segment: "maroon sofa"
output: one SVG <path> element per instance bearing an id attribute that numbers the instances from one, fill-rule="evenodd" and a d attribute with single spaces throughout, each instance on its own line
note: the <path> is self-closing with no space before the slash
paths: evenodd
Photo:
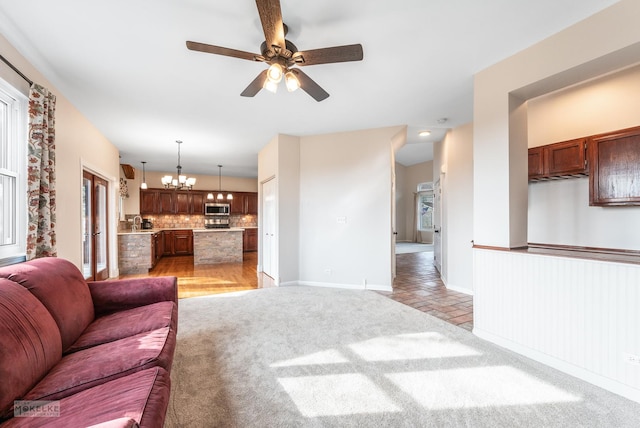
<path id="1" fill-rule="evenodd" d="M 163 427 L 170 394 L 170 371 L 175 348 L 177 328 L 177 281 L 175 277 L 162 277 L 86 282 L 76 266 L 62 258 L 42 258 L 18 264 L 0 268 L 0 427 L 28 426 L 67 427 L 107 426 L 111 427 L 130 426 Z M 50 417 L 14 417 L 14 400 L 55 400 L 59 415 Z"/>

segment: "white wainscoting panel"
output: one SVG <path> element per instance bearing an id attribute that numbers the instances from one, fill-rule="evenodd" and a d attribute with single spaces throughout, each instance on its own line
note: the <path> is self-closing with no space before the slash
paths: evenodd
<path id="1" fill-rule="evenodd" d="M 638 265 L 531 254 L 523 252 L 474 249 L 474 334 L 634 400 L 640 402 L 640 365 L 625 361 L 625 354 L 640 356 L 640 266 Z"/>

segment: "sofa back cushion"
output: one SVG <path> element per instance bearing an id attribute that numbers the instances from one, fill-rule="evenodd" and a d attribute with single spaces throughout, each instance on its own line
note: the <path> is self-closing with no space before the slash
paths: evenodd
<path id="1" fill-rule="evenodd" d="M 57 324 L 61 334 L 63 351 L 72 345 L 94 318 L 94 309 L 90 292 L 87 284 L 82 274 L 75 265 L 64 259 L 53 257 L 35 259 L 22 263 L 0 268 L 0 278 L 4 278 L 14 281 L 29 290 L 48 310 Z"/>
<path id="2" fill-rule="evenodd" d="M 11 281 L 0 279 L 0 416 L 7 414 L 13 405 L 13 401 L 20 398 L 38 382 L 62 357 L 61 337 L 56 323 L 48 311 L 40 301 L 23 287 Z"/>

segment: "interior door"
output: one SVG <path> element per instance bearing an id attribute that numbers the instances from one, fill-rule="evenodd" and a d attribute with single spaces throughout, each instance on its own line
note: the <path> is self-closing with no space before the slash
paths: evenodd
<path id="1" fill-rule="evenodd" d="M 107 226 L 108 204 L 108 181 L 84 170 L 83 175 L 82 197 L 83 201 L 82 208 L 83 238 L 83 272 L 86 279 L 91 280 L 103 280 L 108 278 L 108 242 L 107 238 L 108 232 Z"/>
<path id="2" fill-rule="evenodd" d="M 433 241 L 434 245 L 434 265 L 439 272 L 441 272 L 442 260 L 442 209 L 442 201 L 441 194 L 442 196 L 441 180 L 439 179 L 434 184 L 434 196 L 433 200 L 434 208 L 434 217 L 433 221 L 434 227 Z"/>
<path id="3" fill-rule="evenodd" d="M 277 259 L 275 235 L 276 227 L 276 207 L 275 178 L 262 183 L 262 203 L 263 209 L 261 250 L 262 256 L 262 272 L 274 279 L 277 277 Z"/>

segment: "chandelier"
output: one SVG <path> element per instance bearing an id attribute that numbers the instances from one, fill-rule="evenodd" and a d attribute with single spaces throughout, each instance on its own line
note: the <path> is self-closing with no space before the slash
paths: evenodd
<path id="1" fill-rule="evenodd" d="M 166 175 L 161 178 L 161 181 L 165 188 L 169 189 L 180 190 L 184 189 L 187 190 L 191 190 L 196 183 L 196 179 L 192 177 L 188 178 L 186 175 L 182 175 L 182 167 L 180 164 L 180 146 L 183 142 L 180 140 L 175 140 L 178 145 L 178 157 L 177 174 L 177 178 L 173 179 L 172 175 Z"/>

